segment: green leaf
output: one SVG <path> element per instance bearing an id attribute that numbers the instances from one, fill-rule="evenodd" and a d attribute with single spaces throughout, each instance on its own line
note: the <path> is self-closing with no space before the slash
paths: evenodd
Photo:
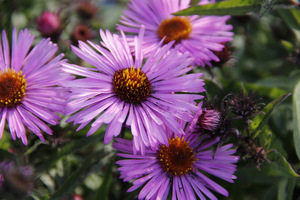
<path id="1" fill-rule="evenodd" d="M 267 123 L 268 120 L 271 114 L 277 105 L 281 104 L 287 97 L 291 95 L 291 93 L 289 93 L 277 98 L 265 106 L 263 110 L 261 111 L 265 114 L 258 114 L 253 120 L 250 125 L 250 130 L 252 134 L 252 137 L 253 139 L 257 137 Z"/>
<path id="2" fill-rule="evenodd" d="M 288 9 L 290 10 L 284 9 L 279 9 L 278 12 L 284 20 L 292 29 L 298 39 L 300 39 L 300 11 L 296 9 Z"/>
<path id="3" fill-rule="evenodd" d="M 287 199 L 285 197 L 286 195 L 285 190 L 287 186 L 288 182 L 288 181 L 287 177 L 286 179 L 284 179 L 279 183 L 278 187 L 277 196 L 277 200 L 283 200 Z"/>
<path id="4" fill-rule="evenodd" d="M 261 2 L 261 0 L 230 0 L 228 1 L 224 1 L 215 3 L 196 6 L 185 9 L 175 13 L 174 15 L 186 16 L 191 15 L 222 15 L 220 16 L 227 15 L 243 15 L 248 13 L 254 11 L 254 12 L 259 10 Z"/>
<path id="5" fill-rule="evenodd" d="M 249 83 L 244 83 L 243 85 L 246 90 L 249 91 L 253 91 L 257 92 L 259 96 L 266 96 L 272 99 L 274 99 L 281 96 L 285 95 L 287 92 L 286 90 L 280 89 L 273 86 L 274 87 L 270 87 L 257 84 Z"/>
<path id="6" fill-rule="evenodd" d="M 39 140 L 38 140 L 33 144 L 35 145 L 33 145 L 27 149 L 25 153 L 23 154 L 26 156 L 27 156 L 33 152 L 37 149 L 39 145 L 43 145 L 45 143 L 43 141 Z"/>
<path id="7" fill-rule="evenodd" d="M 296 182 L 296 180 L 295 179 L 291 179 L 285 178 L 279 183 L 278 187 L 278 191 L 277 200 L 293 200 L 293 192 L 295 188 Z"/>
<path id="8" fill-rule="evenodd" d="M 77 186 L 82 183 L 82 182 L 90 172 L 92 167 L 95 165 L 98 165 L 99 162 L 102 167 L 105 163 L 100 159 L 98 158 L 106 158 L 107 156 L 111 157 L 111 154 L 105 155 L 105 153 L 104 148 L 100 150 L 95 152 L 86 158 L 72 175 L 68 177 L 66 181 L 59 190 L 58 190 L 53 194 L 49 200 L 59 200 L 66 196 L 66 195 L 71 194 L 72 190 Z"/>
<path id="9" fill-rule="evenodd" d="M 262 6 L 259 12 L 258 17 L 260 18 L 265 14 L 270 11 L 272 7 L 276 0 L 263 0 Z"/>
<path id="10" fill-rule="evenodd" d="M 274 99 L 284 95 L 288 93 L 288 90 L 281 89 L 273 86 L 274 87 L 267 85 L 267 86 L 260 84 L 255 83 L 251 83 L 236 81 L 229 81 L 226 79 L 221 79 L 221 82 L 224 88 L 226 88 L 231 89 L 226 92 L 230 92 L 234 93 L 239 92 L 242 90 L 246 92 L 249 91 L 255 91 L 258 95 L 260 97 L 267 97 L 271 99 Z M 208 82 L 208 80 L 205 81 Z"/>
<path id="11" fill-rule="evenodd" d="M 294 132 L 293 130 L 294 138 L 294 142 L 297 155 L 300 160 L 300 80 L 295 87 L 294 91 L 293 100 L 293 121 L 294 127 L 293 125 Z"/>
<path id="12" fill-rule="evenodd" d="M 270 162 L 263 165 L 262 167 L 270 168 L 269 169 L 270 171 L 274 171 L 275 173 L 275 175 L 283 176 L 289 178 L 300 178 L 300 177 L 293 169 L 286 159 L 282 155 L 282 154 L 275 150 L 274 151 L 268 154 L 267 156 L 270 161 Z"/>
<path id="13" fill-rule="evenodd" d="M 295 29 L 300 30 L 300 11 L 296 9 L 288 9 L 290 10 L 285 9 L 282 9 L 278 10 L 279 13 L 284 20 L 291 28 Z"/>
<path id="14" fill-rule="evenodd" d="M 98 134 L 84 138 L 80 138 L 76 140 L 74 140 L 70 143 L 66 145 L 61 149 L 57 151 L 57 153 L 53 155 L 48 159 L 44 162 L 39 165 L 39 168 L 41 172 L 46 171 L 56 164 L 56 162 L 68 155 L 69 155 L 92 144 L 96 143 L 103 139 L 103 134 L 101 135 L 96 135 Z"/>
<path id="15" fill-rule="evenodd" d="M 15 157 L 15 155 L 6 150 L 2 149 L 0 149 L 0 162 L 4 160 L 13 160 Z"/>
<path id="16" fill-rule="evenodd" d="M 105 175 L 102 183 L 96 194 L 94 199 L 97 200 L 101 199 L 102 200 L 108 200 L 108 196 L 109 188 L 111 187 L 112 179 L 113 178 L 112 175 L 113 174 L 112 170 L 113 162 L 110 162 L 106 170 L 105 171 Z"/>

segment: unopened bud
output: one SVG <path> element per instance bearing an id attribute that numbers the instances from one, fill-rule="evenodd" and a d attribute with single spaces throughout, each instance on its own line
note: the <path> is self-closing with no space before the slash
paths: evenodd
<path id="1" fill-rule="evenodd" d="M 86 41 L 93 38 L 93 35 L 89 27 L 85 25 L 77 25 L 74 29 L 73 33 L 72 34 L 71 39 L 73 44 L 76 45 L 78 44 L 78 40 L 82 41 Z"/>
<path id="2" fill-rule="evenodd" d="M 88 1 L 83 1 L 79 3 L 77 8 L 77 12 L 79 16 L 85 19 L 90 19 L 97 13 L 98 9 L 97 7 L 90 2 Z"/>
<path id="3" fill-rule="evenodd" d="M 38 29 L 44 38 L 45 37 L 50 37 L 55 40 L 55 39 L 59 38 L 58 37 L 61 33 L 62 32 L 61 21 L 58 15 L 54 13 L 47 11 L 43 13 L 40 18 L 37 19 Z"/>
<path id="4" fill-rule="evenodd" d="M 224 49 L 223 47 L 222 51 L 214 51 L 214 54 L 219 58 L 219 62 L 213 61 L 212 64 L 214 66 L 219 66 L 219 67 L 221 66 L 230 60 L 232 53 L 232 47 L 230 45 L 223 43 L 222 44 L 224 45 Z"/>
<path id="5" fill-rule="evenodd" d="M 215 131 L 219 128 L 221 121 L 221 113 L 219 111 L 215 110 L 203 110 L 202 114 L 199 116 L 198 121 L 198 126 L 202 129 L 214 132 Z"/>

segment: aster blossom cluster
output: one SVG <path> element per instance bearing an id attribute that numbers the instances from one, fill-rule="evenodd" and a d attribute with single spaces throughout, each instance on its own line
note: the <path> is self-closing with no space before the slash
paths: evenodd
<path id="1" fill-rule="evenodd" d="M 51 127 L 55 125 L 68 126 L 64 122 L 71 124 L 75 127 L 77 132 L 84 130 L 87 137 L 106 127 L 104 135 L 104 145 L 112 142 L 112 146 L 117 152 L 120 177 L 125 182 L 133 182 L 127 192 L 132 192 L 139 189 L 137 199 L 217 199 L 217 195 L 229 196 L 228 191 L 216 181 L 220 179 L 232 184 L 237 177 L 234 175 L 239 158 L 233 144 L 220 144 L 222 137 L 216 133 L 213 138 L 207 134 L 218 132 L 224 120 L 222 113 L 215 110 L 203 107 L 203 94 L 206 90 L 203 75 L 196 67 L 209 65 L 220 60 L 214 53 L 222 50 L 225 43 L 232 40 L 232 26 L 225 23 L 230 16 L 189 16 L 185 17 L 172 15 L 178 11 L 190 7 L 191 0 L 130 0 L 117 27 L 119 32 L 113 33 L 108 30 L 99 29 L 100 42 L 89 41 L 89 37 L 84 37 L 82 42 L 73 34 L 70 47 L 78 62 L 72 63 L 63 58 L 64 54 L 57 55 L 58 46 L 49 39 L 43 39 L 33 46 L 34 37 L 27 29 L 19 31 L 13 30 L 11 50 L 6 33 L 3 30 L 0 45 L 0 135 L 9 130 L 13 139 L 20 138 L 24 144 L 28 145 L 27 134 L 34 133 L 42 142 L 46 142 L 42 132 L 52 135 L 53 131 Z M 59 18 L 47 12 L 38 20 L 40 35 L 57 40 L 63 30 Z M 80 17 L 88 19 L 93 17 L 98 10 L 81 8 L 79 14 L 92 14 Z M 3 175 L 4 167 L 0 172 L 0 186 L 9 179 Z M 78 144 L 69 146 L 65 152 L 72 151 Z M 203 0 L 198 5 L 215 2 Z M 91 9 L 91 4 L 87 0 L 84 5 Z M 49 22 L 53 30 L 49 31 L 49 25 L 43 21 Z M 67 133 L 56 133 L 64 137 Z M 61 143 L 52 145 L 63 145 L 65 140 Z M 80 34 L 88 33 L 78 30 Z M 213 147 L 219 143 L 217 150 Z M 50 23 L 55 18 L 55 23 Z"/>

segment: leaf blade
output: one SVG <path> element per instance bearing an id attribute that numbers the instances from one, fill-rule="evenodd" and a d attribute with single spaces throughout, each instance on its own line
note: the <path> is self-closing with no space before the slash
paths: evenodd
<path id="1" fill-rule="evenodd" d="M 293 100 L 293 134 L 295 147 L 297 156 L 298 156 L 298 159 L 300 159 L 300 80 L 295 87 L 294 91 Z"/>
<path id="2" fill-rule="evenodd" d="M 300 176 L 300 175 L 297 174 L 289 163 L 283 155 L 279 152 L 275 150 L 274 151 L 268 154 L 268 159 L 272 162 L 264 164 L 263 168 L 264 167 L 266 167 L 273 171 L 275 171 L 279 175 L 288 178 L 299 178 Z"/>
<path id="3" fill-rule="evenodd" d="M 264 127 L 268 121 L 269 118 L 274 109 L 280 104 L 289 96 L 292 94 L 290 93 L 288 93 L 273 100 L 273 101 L 266 105 L 262 111 L 265 114 L 260 114 L 256 116 L 253 120 L 250 125 L 250 130 L 252 134 L 251 136 L 254 140 L 257 137 Z"/>
<path id="4" fill-rule="evenodd" d="M 252 0 L 230 0 L 228 1 L 224 1 L 215 3 L 196 6 L 191 7 L 174 13 L 174 15 L 186 16 L 191 15 L 217 15 L 221 16 L 226 15 L 243 15 L 248 13 L 252 11 L 257 11 L 259 10 L 259 6 L 261 3 L 260 1 Z"/>

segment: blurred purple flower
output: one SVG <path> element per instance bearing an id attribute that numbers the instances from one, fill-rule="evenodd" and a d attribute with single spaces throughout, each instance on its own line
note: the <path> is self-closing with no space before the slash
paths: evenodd
<path id="1" fill-rule="evenodd" d="M 146 28 L 142 51 L 148 55 L 156 48 L 161 39 L 165 37 L 164 44 L 175 41 L 174 47 L 181 52 L 189 52 L 191 57 L 197 65 L 205 66 L 205 64 L 211 66 L 210 61 L 219 61 L 219 59 L 214 53 L 214 51 L 221 51 L 225 45 L 221 44 L 232 40 L 233 32 L 230 32 L 232 26 L 225 23 L 231 16 L 186 16 L 184 17 L 171 15 L 180 10 L 188 8 L 191 0 L 131 0 L 128 4 L 128 9 L 124 11 L 124 16 L 121 16 L 121 24 L 117 25 L 118 29 L 125 32 L 137 34 L 143 24 Z M 211 3 L 215 1 L 201 1 L 200 4 Z"/>
<path id="2" fill-rule="evenodd" d="M 58 124 L 59 117 L 56 113 L 61 113 L 64 109 L 64 103 L 65 89 L 59 87 L 61 81 L 65 81 L 66 77 L 60 70 L 60 64 L 66 61 L 61 59 L 65 55 L 61 54 L 55 57 L 58 47 L 47 39 L 41 40 L 29 53 L 34 38 L 27 29 L 20 31 L 18 37 L 15 28 L 12 35 L 12 53 L 10 57 L 10 48 L 5 30 L 2 33 L 2 41 L 0 41 L 0 138 L 1 138 L 7 121 L 11 134 L 13 139 L 21 138 L 23 143 L 27 146 L 26 127 L 39 137 L 44 142 L 44 138 L 40 130 L 52 135 L 52 130 L 45 124 L 48 123 L 53 125 Z"/>
<path id="3" fill-rule="evenodd" d="M 79 15 L 80 16 L 84 19 L 87 20 L 91 19 L 93 17 L 97 14 L 98 10 L 98 9 L 97 5 L 93 4 L 91 1 L 87 0 L 78 0 L 77 10 L 76 8 L 76 10 Z"/>
<path id="4" fill-rule="evenodd" d="M 124 181 L 129 181 L 133 180 L 133 186 L 127 190 L 130 192 L 142 187 L 137 199 L 167 199 L 168 194 L 172 191 L 172 199 L 188 200 L 201 199 L 217 199 L 210 190 L 214 191 L 224 196 L 228 197 L 229 193 L 221 186 L 208 177 L 214 176 L 231 183 L 237 178 L 233 174 L 236 170 L 235 164 L 240 157 L 232 155 L 237 151 L 231 148 L 232 144 L 225 145 L 217 149 L 213 158 L 211 148 L 219 140 L 203 142 L 199 138 L 199 134 L 187 133 L 183 136 L 176 134 L 169 134 L 169 141 L 167 145 L 163 144 L 156 145 L 156 148 L 146 148 L 145 155 L 134 155 L 132 148 L 133 142 L 120 138 L 116 138 L 113 147 L 120 151 L 117 155 L 123 158 L 116 163 L 122 167 L 118 168 L 121 174 L 120 178 L 124 179 Z M 161 132 L 158 134 L 166 134 Z"/>
<path id="5" fill-rule="evenodd" d="M 162 48 L 157 47 L 144 63 L 141 51 L 144 32 L 144 28 L 142 28 L 140 34 L 134 39 L 135 43 L 135 56 L 132 55 L 128 46 L 126 37 L 122 31 L 122 36 L 113 35 L 108 31 L 99 30 L 103 41 L 102 47 L 91 42 L 86 43 L 79 41 L 79 48 L 72 46 L 72 49 L 77 56 L 96 67 L 94 68 L 86 68 L 71 64 L 63 64 L 64 71 L 86 78 L 80 78 L 64 84 L 71 89 L 72 94 L 69 97 L 69 102 L 66 108 L 66 115 L 75 114 L 66 121 L 69 122 L 74 121 L 74 124 L 80 124 L 78 130 L 83 128 L 95 118 L 87 135 L 92 134 L 104 124 L 108 124 L 104 140 L 106 145 L 114 136 L 119 135 L 123 125 L 130 126 L 132 131 L 135 151 L 145 151 L 145 146 L 155 146 L 156 142 L 167 143 L 169 139 L 163 134 L 158 134 L 161 130 L 163 126 L 168 126 L 172 131 L 181 132 L 175 116 L 187 121 L 193 117 L 191 112 L 197 109 L 194 100 L 203 98 L 202 96 L 188 93 L 198 93 L 204 91 L 203 82 L 201 73 L 185 74 L 193 69 L 190 66 L 192 59 L 186 54 L 181 54 L 171 49 L 172 43 L 167 44 Z"/>
<path id="6" fill-rule="evenodd" d="M 61 34 L 62 30 L 62 27 L 61 20 L 58 14 L 53 13 L 48 11 L 46 11 L 37 19 L 37 23 L 38 27 L 37 28 L 40 32 L 43 37 L 50 37 L 54 39 L 58 39 L 56 38 Z"/>
<path id="7" fill-rule="evenodd" d="M 91 29 L 87 26 L 83 24 L 82 24 L 75 26 L 75 27 L 71 36 L 71 38 L 72 44 L 77 45 L 78 45 L 78 40 L 85 41 L 92 39 L 94 36 L 94 35 Z"/>
<path id="8" fill-rule="evenodd" d="M 13 162 L 2 161 L 0 164 L 0 191 L 1 195 L 4 195 L 5 199 L 23 199 L 30 194 L 31 191 L 34 185 L 33 182 L 33 173 L 32 169 L 27 166 L 18 166 Z"/>

